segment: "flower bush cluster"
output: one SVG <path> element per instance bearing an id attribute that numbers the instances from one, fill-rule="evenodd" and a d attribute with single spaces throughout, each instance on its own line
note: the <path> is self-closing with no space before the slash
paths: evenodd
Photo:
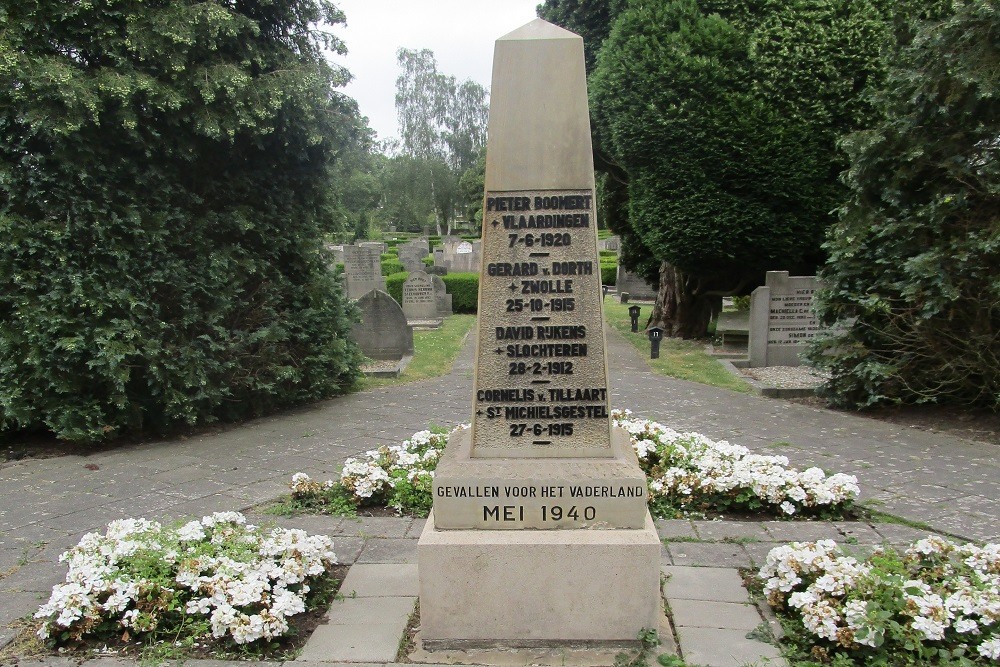
<path id="1" fill-rule="evenodd" d="M 839 665 L 897 664 L 889 658 L 903 654 L 911 658 L 906 664 L 995 664 L 1000 662 L 1000 544 L 961 545 L 934 535 L 911 544 L 903 553 L 881 548 L 863 562 L 846 554 L 832 540 L 784 545 L 771 550 L 760 573 L 769 604 L 786 612 L 794 624 L 813 640 L 812 656 L 825 662 L 840 655 Z"/>
<path id="2" fill-rule="evenodd" d="M 34 616 L 43 621 L 37 634 L 60 643 L 82 639 L 85 635 L 129 638 L 151 633 L 179 635 L 182 630 L 230 639 L 238 645 L 279 637 L 289 630 L 288 618 L 306 611 L 310 589 L 337 561 L 329 537 L 307 535 L 304 531 L 275 528 L 267 531 L 247 523 L 243 514 L 223 511 L 173 528 L 143 519 L 114 520 L 103 534 L 89 533 L 59 558 L 70 565 L 65 582 L 55 586 L 49 599 Z"/>
<path id="3" fill-rule="evenodd" d="M 657 516 L 673 516 L 680 512 L 694 510 L 770 510 L 782 515 L 807 514 L 817 516 L 837 516 L 849 508 L 860 492 L 856 477 L 840 473 L 828 476 L 820 469 L 815 467 L 800 471 L 789 467 L 787 457 L 754 454 L 744 447 L 723 441 L 714 441 L 698 433 L 679 433 L 653 421 L 635 418 L 629 410 L 613 410 L 613 422 L 628 432 L 640 462 L 649 479 L 651 509 Z"/>
<path id="4" fill-rule="evenodd" d="M 320 502 L 328 504 L 339 494 L 346 494 L 350 502 L 360 505 L 383 505 L 404 512 L 426 515 L 432 507 L 432 485 L 434 470 L 452 431 L 440 430 L 424 430 L 416 433 L 400 445 L 386 446 L 365 452 L 362 456 L 349 458 L 345 461 L 339 482 L 330 481 L 318 482 L 301 472 L 294 474 L 290 485 L 294 499 L 308 505 Z M 467 424 L 453 430 L 468 428 Z"/>

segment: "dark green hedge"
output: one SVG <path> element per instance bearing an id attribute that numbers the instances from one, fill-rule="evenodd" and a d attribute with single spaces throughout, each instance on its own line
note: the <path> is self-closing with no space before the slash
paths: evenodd
<path id="1" fill-rule="evenodd" d="M 453 309 L 455 313 L 462 313 L 475 314 L 478 310 L 479 274 L 473 273 L 450 273 L 442 277 L 447 287 L 447 292 L 453 295 Z"/>
<path id="2" fill-rule="evenodd" d="M 402 295 L 403 285 L 409 273 L 401 271 L 387 275 L 386 274 L 385 280 L 387 293 L 395 299 L 398 303 L 402 304 Z"/>
<path id="3" fill-rule="evenodd" d="M 381 262 L 381 274 L 384 276 L 388 276 L 399 272 L 404 271 L 404 265 L 397 259 L 386 259 Z"/>
<path id="4" fill-rule="evenodd" d="M 617 270 L 618 266 L 617 262 L 613 263 L 603 262 L 600 265 L 602 284 L 607 285 L 615 285 L 616 283 Z"/>

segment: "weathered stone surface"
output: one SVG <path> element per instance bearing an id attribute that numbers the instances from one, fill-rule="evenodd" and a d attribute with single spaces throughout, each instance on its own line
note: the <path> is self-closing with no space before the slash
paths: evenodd
<path id="1" fill-rule="evenodd" d="M 408 321 L 418 321 L 431 320 L 438 317 L 438 305 L 435 295 L 434 283 L 432 277 L 420 270 L 409 273 L 403 286 L 402 301 L 402 309 Z"/>
<path id="2" fill-rule="evenodd" d="M 625 431 L 615 428 L 612 436 L 615 458 L 565 458 L 542 460 L 534 458 L 485 459 L 470 457 L 471 434 L 468 429 L 454 433 L 436 469 L 433 487 L 436 527 L 442 529 L 516 530 L 521 529 L 642 529 L 648 516 L 646 480 Z"/>
<path id="3" fill-rule="evenodd" d="M 447 292 L 447 286 L 443 279 L 438 275 L 435 274 L 431 276 L 433 285 L 437 316 L 442 318 L 447 317 L 453 314 L 453 296 Z"/>
<path id="4" fill-rule="evenodd" d="M 626 292 L 629 296 L 630 301 L 636 301 L 655 300 L 657 295 L 656 289 L 640 276 L 625 269 L 620 264 L 618 267 L 615 287 L 616 291 L 620 295 Z"/>
<path id="5" fill-rule="evenodd" d="M 751 296 L 751 306 L 749 326 L 749 367 L 788 366 L 797 366 L 801 364 L 800 354 L 805 350 L 807 344 L 821 330 L 813 310 L 814 296 L 820 285 L 814 276 L 789 276 L 788 271 L 770 271 L 766 273 L 765 285 L 754 290 Z"/>
<path id="6" fill-rule="evenodd" d="M 413 333 L 401 308 L 390 295 L 380 290 L 371 290 L 357 301 L 357 305 L 361 312 L 361 322 L 352 325 L 351 337 L 359 345 L 366 356 L 376 360 L 398 360 L 404 356 L 413 354 Z"/>
<path id="7" fill-rule="evenodd" d="M 429 520 L 420 539 L 419 555 L 421 628 L 426 646 L 435 641 L 448 646 L 470 646 L 500 642 L 510 647 L 571 641 L 634 641 L 640 629 L 657 627 L 659 616 L 659 543 L 651 518 L 641 530 L 489 531 L 439 531 Z"/>
<path id="8" fill-rule="evenodd" d="M 424 269 L 423 259 L 430 253 L 429 245 L 426 239 L 415 239 L 401 245 L 397 248 L 399 260 L 407 271 L 416 271 Z"/>
<path id="9" fill-rule="evenodd" d="M 386 290 L 384 278 L 381 274 L 380 253 L 379 248 L 356 246 L 344 246 L 345 277 L 348 299 L 357 300 L 373 290 Z"/>

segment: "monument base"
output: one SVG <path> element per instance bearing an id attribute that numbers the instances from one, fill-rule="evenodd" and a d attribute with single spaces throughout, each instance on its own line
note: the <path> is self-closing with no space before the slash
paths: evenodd
<path id="1" fill-rule="evenodd" d="M 505 646 L 510 648 L 581 644 L 633 644 L 643 628 L 658 628 L 660 609 L 660 541 L 648 511 L 644 528 L 608 530 L 436 530 L 433 511 L 418 541 L 421 631 L 424 644 L 429 650 L 467 649 Z"/>

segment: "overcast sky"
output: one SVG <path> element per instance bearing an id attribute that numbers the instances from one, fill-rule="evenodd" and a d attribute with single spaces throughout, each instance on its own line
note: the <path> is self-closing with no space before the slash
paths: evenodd
<path id="1" fill-rule="evenodd" d="M 535 9 L 540 0 L 334 0 L 347 16 L 347 26 L 337 26 L 333 31 L 347 44 L 347 56 L 332 56 L 332 60 L 346 67 L 355 78 L 343 91 L 358 101 L 361 113 L 369 118 L 369 123 L 381 139 L 397 136 L 395 108 L 395 80 L 399 73 L 395 52 L 402 47 L 414 49 L 426 48 L 434 51 L 439 72 L 456 77 L 459 81 L 471 78 L 489 89 L 494 42 L 497 38 L 536 18 Z"/>

